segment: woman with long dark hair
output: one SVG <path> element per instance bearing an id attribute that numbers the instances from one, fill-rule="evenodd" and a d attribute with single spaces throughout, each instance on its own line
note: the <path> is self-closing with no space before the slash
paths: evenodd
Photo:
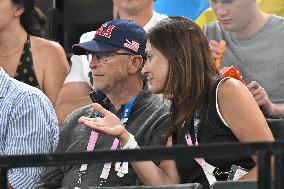
<path id="1" fill-rule="evenodd" d="M 223 78 L 215 67 L 208 42 L 199 27 L 192 20 L 182 17 L 170 17 L 163 20 L 148 33 L 146 51 L 148 58 L 142 73 L 148 77 L 150 88 L 154 93 L 161 94 L 171 102 L 172 129 L 168 141 L 168 146 L 179 144 L 188 145 L 229 142 L 242 142 L 273 141 L 274 139 L 262 113 L 250 92 L 241 82 L 232 78 Z M 191 159 L 186 157 L 181 160 L 173 161 L 161 161 L 159 168 L 151 162 L 135 162 L 131 163 L 143 183 L 149 185 L 196 182 L 200 183 L 207 189 L 214 181 L 230 179 L 255 179 L 257 174 L 254 159 L 250 157 L 244 158 L 236 157 L 232 159 Z M 94 104 L 94 109 L 102 113 L 103 117 L 91 118 L 81 117 L 79 121 L 92 129 L 117 137 L 124 148 L 138 148 L 134 138 L 120 123 L 118 118 L 98 104 Z M 234 174 L 233 170 L 237 170 L 239 174 Z"/>
<path id="2" fill-rule="evenodd" d="M 49 98 L 54 106 L 68 70 L 68 63 L 63 48 L 58 43 L 44 39 L 41 37 L 44 31 L 46 20 L 44 14 L 35 5 L 34 0 L 0 0 L 0 7 L 0 67 L 2 67 L 9 76 L 26 83 L 32 86 L 37 87 L 43 91 Z"/>

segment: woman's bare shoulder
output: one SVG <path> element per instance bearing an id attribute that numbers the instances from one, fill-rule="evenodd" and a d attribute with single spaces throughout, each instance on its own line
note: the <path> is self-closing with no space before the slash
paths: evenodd
<path id="1" fill-rule="evenodd" d="M 244 93 L 246 94 L 250 94 L 248 90 L 244 84 L 237 80 L 232 78 L 228 79 L 226 79 L 219 84 L 218 91 L 218 96 L 237 96 Z"/>
<path id="2" fill-rule="evenodd" d="M 31 45 L 33 50 L 38 51 L 44 53 L 52 53 L 54 57 L 54 53 L 61 53 L 59 54 L 65 53 L 64 50 L 60 44 L 54 41 L 53 41 L 39 37 L 33 36 L 31 38 Z"/>
<path id="3" fill-rule="evenodd" d="M 55 63 L 59 61 L 62 61 L 67 62 L 67 61 L 64 49 L 63 48 L 60 44 L 54 41 L 48 40 L 43 38 L 32 36 L 31 39 L 31 43 L 32 53 L 35 53 L 35 57 L 36 55 L 40 60 L 44 59 L 46 63 L 47 59 L 48 60 Z"/>

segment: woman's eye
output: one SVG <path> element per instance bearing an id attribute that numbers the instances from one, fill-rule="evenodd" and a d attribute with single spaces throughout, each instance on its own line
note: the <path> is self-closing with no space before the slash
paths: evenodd
<path id="1" fill-rule="evenodd" d="M 151 54 L 147 53 L 146 54 L 147 60 L 150 60 L 152 58 Z"/>

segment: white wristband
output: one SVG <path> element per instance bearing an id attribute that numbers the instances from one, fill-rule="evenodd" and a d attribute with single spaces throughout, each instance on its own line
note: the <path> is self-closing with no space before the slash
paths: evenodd
<path id="1" fill-rule="evenodd" d="M 134 149 L 138 147 L 137 143 L 133 135 L 129 133 L 129 139 L 126 144 L 121 148 L 123 149 Z"/>

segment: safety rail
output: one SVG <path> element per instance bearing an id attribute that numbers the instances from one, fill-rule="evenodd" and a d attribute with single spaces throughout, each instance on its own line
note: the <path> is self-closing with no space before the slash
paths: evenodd
<path id="1" fill-rule="evenodd" d="M 257 179 L 258 189 L 269 189 L 271 186 L 271 164 L 270 162 L 272 154 L 275 157 L 274 162 L 274 174 L 275 189 L 284 189 L 284 141 L 277 141 L 275 142 L 247 143 L 227 143 L 205 144 L 197 146 L 188 147 L 184 146 L 177 146 L 169 148 L 165 147 L 149 147 L 141 149 L 120 150 L 112 151 L 110 150 L 104 151 L 69 153 L 40 154 L 36 155 L 22 155 L 0 156 L 0 167 L 1 171 L 0 176 L 0 187 L 3 189 L 7 189 L 7 170 L 13 168 L 25 167 L 46 166 L 65 165 L 67 164 L 72 165 L 86 163 L 101 163 L 121 161 L 132 161 L 153 160 L 176 159 L 186 156 L 190 158 L 198 157 L 211 158 L 222 158 L 245 157 L 252 155 L 256 155 L 258 159 L 257 163 L 258 167 L 258 181 Z"/>

